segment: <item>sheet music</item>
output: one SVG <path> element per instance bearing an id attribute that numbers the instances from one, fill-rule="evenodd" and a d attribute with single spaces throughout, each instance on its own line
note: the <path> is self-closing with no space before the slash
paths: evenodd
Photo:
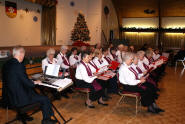
<path id="1" fill-rule="evenodd" d="M 48 64 L 47 70 L 46 71 L 46 75 L 57 77 L 58 77 L 60 65 L 54 64 Z"/>
<path id="2" fill-rule="evenodd" d="M 98 72 L 99 73 L 100 73 L 104 72 L 108 70 L 108 67 L 106 66 L 104 66 L 100 68 Z"/>
<path id="3" fill-rule="evenodd" d="M 108 71 L 106 72 L 101 76 L 98 77 L 98 79 L 103 80 L 107 80 L 115 76 L 117 74 L 111 71 Z"/>
<path id="4" fill-rule="evenodd" d="M 106 80 L 105 81 L 110 79 L 108 77 L 100 76 L 99 75 L 98 79 L 102 80 Z"/>

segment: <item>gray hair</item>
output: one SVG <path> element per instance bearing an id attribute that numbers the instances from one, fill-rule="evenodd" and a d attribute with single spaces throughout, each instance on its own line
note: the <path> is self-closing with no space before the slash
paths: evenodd
<path id="1" fill-rule="evenodd" d="M 153 51 L 151 50 L 147 50 L 145 54 L 147 55 L 145 56 L 152 55 L 153 55 Z"/>
<path id="2" fill-rule="evenodd" d="M 49 56 L 51 54 L 55 54 L 55 50 L 52 48 L 51 48 L 47 50 L 46 55 Z"/>
<path id="3" fill-rule="evenodd" d="M 12 51 L 13 56 L 19 55 L 21 50 L 23 50 L 24 54 L 25 52 L 25 51 L 24 47 L 20 46 L 15 46 L 13 49 L 13 53 Z"/>
<path id="4" fill-rule="evenodd" d="M 137 56 L 144 56 L 145 54 L 145 52 L 141 50 L 137 52 Z"/>
<path id="5" fill-rule="evenodd" d="M 67 50 L 68 48 L 68 46 L 64 46 L 66 45 L 62 46 L 61 45 L 61 50 Z"/>
<path id="6" fill-rule="evenodd" d="M 123 62 L 124 62 L 130 59 L 134 58 L 134 54 L 130 52 L 126 52 L 124 56 L 123 57 Z"/>

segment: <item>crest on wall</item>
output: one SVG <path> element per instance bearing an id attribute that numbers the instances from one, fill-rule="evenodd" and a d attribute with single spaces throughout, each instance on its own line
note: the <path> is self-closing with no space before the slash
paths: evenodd
<path id="1" fill-rule="evenodd" d="M 11 18 L 15 18 L 17 14 L 17 4 L 15 2 L 5 1 L 5 7 L 6 15 Z"/>

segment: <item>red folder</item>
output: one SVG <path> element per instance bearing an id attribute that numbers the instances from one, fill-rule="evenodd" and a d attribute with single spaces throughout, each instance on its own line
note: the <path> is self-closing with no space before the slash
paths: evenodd
<path id="1" fill-rule="evenodd" d="M 116 70 L 120 64 L 121 63 L 115 62 L 117 61 L 112 61 L 110 65 L 111 65 L 109 68 L 109 69 Z"/>

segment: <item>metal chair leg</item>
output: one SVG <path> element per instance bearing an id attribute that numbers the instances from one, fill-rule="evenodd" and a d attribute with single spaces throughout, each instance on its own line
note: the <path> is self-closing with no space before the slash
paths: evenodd
<path id="1" fill-rule="evenodd" d="M 183 68 L 181 72 L 180 77 L 182 77 L 184 73 L 185 68 Z"/>
<path id="2" fill-rule="evenodd" d="M 142 106 L 141 103 L 141 96 L 139 99 L 140 111 Z"/>
<path id="3" fill-rule="evenodd" d="M 87 98 L 89 101 L 89 92 L 87 92 Z"/>
<path id="4" fill-rule="evenodd" d="M 138 112 L 138 97 L 136 97 L 136 116 Z"/>
<path id="5" fill-rule="evenodd" d="M 175 72 L 176 74 L 177 66 L 177 60 L 175 63 Z"/>
<path id="6" fill-rule="evenodd" d="M 122 100 L 124 100 L 124 97 L 126 97 L 122 95 L 118 102 L 118 104 L 121 104 Z"/>
<path id="7" fill-rule="evenodd" d="M 7 105 L 6 112 L 6 120 L 8 123 L 9 118 L 8 120 L 8 107 Z"/>
<path id="8" fill-rule="evenodd" d="M 121 102 L 124 103 L 125 97 L 127 96 L 123 96 L 123 98 Z"/>
<path id="9" fill-rule="evenodd" d="M 182 61 L 183 68 L 181 72 L 180 77 L 182 77 L 184 73 L 185 67 L 185 61 L 184 63 L 185 59 L 184 61 Z"/>

